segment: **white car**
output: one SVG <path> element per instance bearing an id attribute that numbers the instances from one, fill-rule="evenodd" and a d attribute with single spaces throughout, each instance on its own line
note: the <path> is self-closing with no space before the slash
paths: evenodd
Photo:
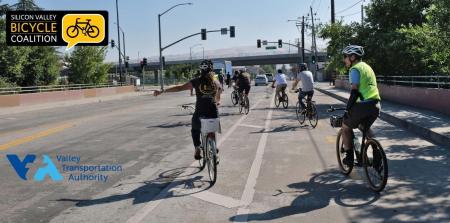
<path id="1" fill-rule="evenodd" d="M 255 79 L 255 86 L 262 85 L 268 85 L 268 77 L 267 79 L 266 75 L 262 74 L 264 75 L 257 75 Z"/>

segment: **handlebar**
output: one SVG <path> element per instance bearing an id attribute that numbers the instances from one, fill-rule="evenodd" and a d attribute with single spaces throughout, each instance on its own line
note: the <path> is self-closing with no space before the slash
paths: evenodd
<path id="1" fill-rule="evenodd" d="M 327 112 L 331 112 L 343 110 L 345 110 L 347 109 L 343 107 L 339 108 L 336 108 L 332 106 L 330 106 L 328 110 L 327 108 Z"/>

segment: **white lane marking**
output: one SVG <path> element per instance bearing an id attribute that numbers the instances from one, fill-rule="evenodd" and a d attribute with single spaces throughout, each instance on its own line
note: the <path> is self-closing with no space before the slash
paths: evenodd
<path id="1" fill-rule="evenodd" d="M 250 125 L 246 124 L 240 124 L 240 126 L 254 128 L 262 129 L 265 127 L 263 126 Z"/>
<path id="2" fill-rule="evenodd" d="M 203 191 L 201 192 L 192 194 L 191 197 L 194 197 L 210 203 L 212 203 L 221 206 L 231 209 L 231 208 L 235 208 L 239 206 L 240 202 L 239 200 L 233 198 L 218 194 L 208 191 Z"/>
<path id="3" fill-rule="evenodd" d="M 180 182 L 176 182 L 174 181 L 171 183 L 162 190 L 155 198 L 150 201 L 142 208 L 138 211 L 132 217 L 127 220 L 127 223 L 137 223 L 141 222 L 144 218 L 160 204 L 163 199 L 169 195 L 171 194 L 170 189 L 176 186 Z M 219 146 L 228 138 L 247 116 L 245 115 L 240 118 L 227 132 L 218 142 L 217 147 L 221 147 Z M 259 99 L 256 104 L 250 108 L 254 109 L 262 100 L 263 99 Z M 194 166 L 198 164 L 198 161 L 194 161 L 190 166 Z M 185 172 L 181 173 L 182 174 Z"/>
<path id="4" fill-rule="evenodd" d="M 223 137 L 219 138 L 219 140 L 217 144 L 217 147 L 220 147 L 223 142 L 232 134 L 239 125 L 241 125 L 242 121 L 246 118 L 247 118 L 247 115 L 244 115 L 231 127 Z M 249 109 L 252 110 L 264 99 L 260 99 Z"/>
<path id="5" fill-rule="evenodd" d="M 264 130 L 258 144 L 256 155 L 251 167 L 250 171 L 245 188 L 240 201 L 240 207 L 237 212 L 237 217 L 234 222 L 246 222 L 248 217 L 249 210 L 248 207 L 253 200 L 256 185 L 262 163 L 264 153 L 265 149 L 267 143 L 268 133 L 270 127 L 273 110 L 271 109 L 274 105 L 274 100 L 271 100 L 270 109 L 267 115 Z M 274 98 L 275 90 L 271 97 Z"/>

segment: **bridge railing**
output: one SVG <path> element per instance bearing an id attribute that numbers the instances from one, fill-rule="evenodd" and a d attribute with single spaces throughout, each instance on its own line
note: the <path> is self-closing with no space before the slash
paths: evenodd
<path id="1" fill-rule="evenodd" d="M 127 85 L 124 83 L 112 84 L 108 84 L 107 83 L 103 84 L 81 84 L 59 85 L 38 86 L 20 87 L 16 87 L 0 88 L 0 95 L 15 94 L 37 93 L 44 92 L 60 91 L 75 90 L 85 89 L 98 88 L 114 87 Z"/>
<path id="2" fill-rule="evenodd" d="M 390 85 L 394 85 L 414 87 L 437 88 L 450 89 L 450 75 L 437 75 L 415 76 L 383 76 L 379 75 L 381 76 L 377 76 L 377 83 L 380 83 Z M 337 78 L 343 80 L 348 80 L 348 75 L 341 75 Z"/>

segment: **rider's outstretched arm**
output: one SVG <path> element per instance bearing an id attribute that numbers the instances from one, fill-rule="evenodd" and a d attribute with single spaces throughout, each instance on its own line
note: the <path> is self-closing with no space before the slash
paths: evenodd
<path id="1" fill-rule="evenodd" d="M 193 87 L 191 83 L 192 82 L 188 82 L 182 85 L 179 85 L 165 89 L 164 91 L 160 91 L 156 90 L 154 92 L 154 96 L 157 96 L 164 92 L 177 92 L 181 91 L 188 90 L 192 89 Z"/>

